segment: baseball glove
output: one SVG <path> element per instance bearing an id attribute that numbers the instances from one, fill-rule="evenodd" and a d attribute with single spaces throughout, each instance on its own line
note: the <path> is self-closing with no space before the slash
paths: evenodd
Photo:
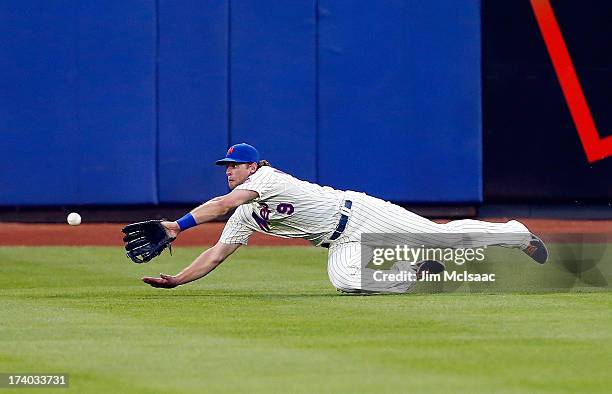
<path id="1" fill-rule="evenodd" d="M 161 254 L 163 250 L 168 247 L 171 254 L 171 243 L 177 238 L 168 236 L 165 227 L 161 224 L 162 220 L 151 220 L 130 224 L 124 227 L 122 231 L 125 235 L 123 239 L 125 243 L 126 255 L 135 263 L 145 263 Z"/>

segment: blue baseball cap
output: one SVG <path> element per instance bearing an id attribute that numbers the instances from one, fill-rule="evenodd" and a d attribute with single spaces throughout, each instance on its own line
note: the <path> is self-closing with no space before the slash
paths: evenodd
<path id="1" fill-rule="evenodd" d="M 225 165 L 229 163 L 253 163 L 251 162 L 259 163 L 259 153 L 256 148 L 248 144 L 244 143 L 240 143 L 234 145 L 229 148 L 227 152 L 226 157 L 215 162 L 216 165 Z"/>

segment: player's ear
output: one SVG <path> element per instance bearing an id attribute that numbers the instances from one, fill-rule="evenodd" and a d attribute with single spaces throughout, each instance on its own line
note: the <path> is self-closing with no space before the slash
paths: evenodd
<path id="1" fill-rule="evenodd" d="M 258 168 L 258 167 L 257 163 L 249 163 L 249 170 L 250 174 L 252 174 L 256 172 Z"/>

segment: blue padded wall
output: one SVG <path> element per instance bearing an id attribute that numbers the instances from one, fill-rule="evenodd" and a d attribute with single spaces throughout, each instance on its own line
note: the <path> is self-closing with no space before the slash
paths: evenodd
<path id="1" fill-rule="evenodd" d="M 319 182 L 337 187 L 360 190 L 389 200 L 419 202 L 473 202 L 482 200 L 482 178 L 480 83 L 480 31 L 479 2 L 475 0 L 458 2 L 453 0 L 375 2 L 363 0 L 338 1 L 320 0 L 319 37 L 319 81 L 320 95 Z"/>
<path id="2" fill-rule="evenodd" d="M 0 147 L 0 205 L 157 203 L 155 156 L 154 47 L 155 43 L 154 4 L 136 2 L 127 7 L 124 2 L 82 0 L 69 2 L 41 2 L 3 1 L 0 6 L 0 61 L 3 72 L 0 78 L 0 121 L 2 136 Z"/>
<path id="3" fill-rule="evenodd" d="M 262 156 L 275 166 L 303 179 L 316 181 L 316 25 L 315 4 L 314 0 L 297 0 L 286 2 L 270 0 L 231 1 L 230 43 L 231 47 L 231 143 L 248 142 L 258 147 Z"/>
<path id="4" fill-rule="evenodd" d="M 79 203 L 157 203 L 155 103 L 155 6 L 153 2 L 136 1 L 127 3 L 119 0 L 106 1 L 80 0 L 79 35 L 79 125 L 80 135 L 79 180 L 81 187 L 79 191 Z"/>
<path id="5" fill-rule="evenodd" d="M 77 11 L 56 2 L 35 3 L 16 1 L 0 2 L 0 67 L 2 74 L 0 78 L 0 204 L 34 204 L 62 202 L 67 199 L 74 202 L 78 186 L 78 162 L 67 155 L 78 147 L 77 91 L 76 32 Z"/>
<path id="6" fill-rule="evenodd" d="M 91 0 L 54 2 L 8 0 L 0 3 L 0 128 L 0 205 L 27 205 L 196 203 L 227 191 L 223 169 L 212 165 L 231 144 L 244 141 L 254 144 L 272 164 L 299 177 L 338 188 L 361 190 L 390 200 L 417 202 L 472 202 L 481 200 L 480 27 L 478 1 L 418 0 L 375 2 L 360 0 L 295 0 L 288 2 L 244 0 L 166 0 L 126 3 L 115 0 L 100 2 Z"/>
<path id="7" fill-rule="evenodd" d="M 228 191 L 223 169 L 214 165 L 214 161 L 224 155 L 228 145 L 228 98 L 227 94 L 228 76 L 227 72 L 228 42 L 228 1 L 208 1 L 186 0 L 179 1 L 161 0 L 159 5 L 159 198 L 162 203 L 203 201 Z"/>

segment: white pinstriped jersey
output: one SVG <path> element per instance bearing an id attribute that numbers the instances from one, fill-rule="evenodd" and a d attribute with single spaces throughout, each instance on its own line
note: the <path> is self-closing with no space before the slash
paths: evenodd
<path id="1" fill-rule="evenodd" d="M 255 231 L 286 238 L 305 238 L 315 245 L 320 244 L 337 226 L 340 216 L 340 205 L 342 201 L 344 192 L 304 181 L 268 166 L 260 168 L 243 183 L 235 188 L 256 191 L 259 196 L 250 203 L 239 206 L 228 221 L 219 240 L 224 243 L 233 244 L 237 243 L 246 244 L 251 234 Z"/>
<path id="2" fill-rule="evenodd" d="M 351 191 L 345 192 L 303 181 L 270 167 L 262 167 L 237 188 L 255 191 L 259 195 L 253 202 L 239 206 L 227 223 L 220 238 L 221 242 L 231 244 L 239 243 L 246 244 L 251 234 L 255 231 L 288 238 L 303 238 L 318 246 L 323 242 L 329 243 L 328 272 L 330 280 L 336 288 L 349 292 L 362 290 L 386 292 L 406 292 L 415 282 L 383 282 L 375 288 L 365 288 L 362 279 L 363 269 L 368 276 L 369 267 L 361 268 L 361 240 L 362 233 L 397 234 L 427 234 L 431 246 L 460 248 L 496 245 L 518 248 L 526 247 L 531 237 L 530 231 L 521 223 L 513 220 L 506 223 L 491 223 L 467 219 L 442 224 L 431 221 L 392 203 L 360 193 Z M 328 238 L 338 227 L 344 198 L 351 201 L 352 208 L 345 229 L 337 239 L 330 243 Z M 483 233 L 476 239 L 465 237 L 465 233 Z M 406 237 L 398 237 L 398 243 Z"/>

